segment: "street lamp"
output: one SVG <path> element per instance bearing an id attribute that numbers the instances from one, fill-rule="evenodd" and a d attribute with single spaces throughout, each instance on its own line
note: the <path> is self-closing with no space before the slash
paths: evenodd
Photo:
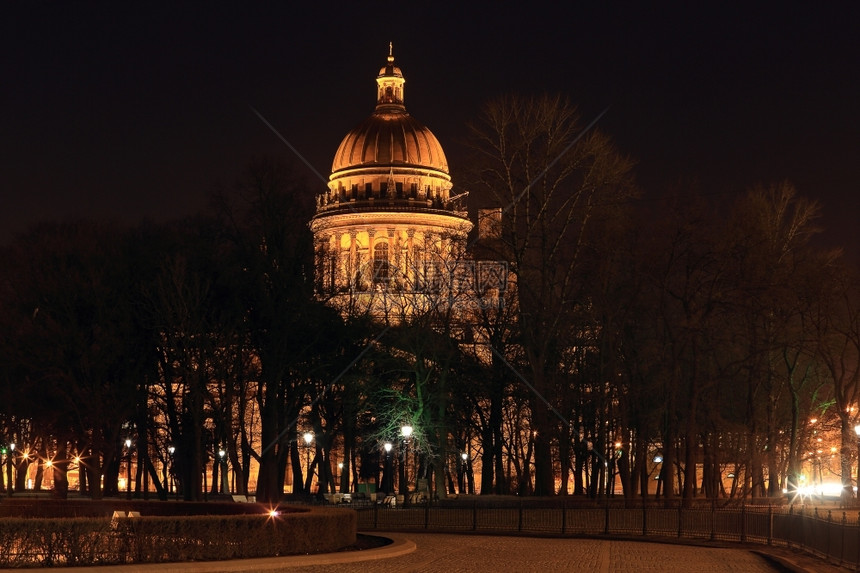
<path id="1" fill-rule="evenodd" d="M 412 426 L 408 425 L 401 426 L 401 435 L 403 438 L 402 459 L 401 470 L 401 476 L 400 493 L 405 496 L 408 492 L 408 471 L 407 464 L 408 458 L 409 440 L 413 432 Z"/>
<path id="2" fill-rule="evenodd" d="M 383 477 L 383 491 L 387 494 L 392 494 L 392 482 L 391 453 L 393 446 L 391 442 L 385 442 L 383 448 L 385 452 L 385 461 Z"/>
<path id="3" fill-rule="evenodd" d="M 169 445 L 168 448 L 169 459 L 168 462 L 168 483 L 164 484 L 169 493 L 173 493 L 175 487 L 174 468 L 174 456 L 176 449 L 174 445 Z"/>
<path id="4" fill-rule="evenodd" d="M 312 482 L 312 475 L 310 461 L 310 457 L 311 445 L 314 439 L 314 434 L 311 432 L 304 432 L 303 437 L 306 448 L 306 460 L 307 482 L 307 493 L 310 493 Z"/>
<path id="5" fill-rule="evenodd" d="M 219 471 L 221 475 L 221 494 L 226 493 L 229 489 L 227 477 L 227 466 L 225 457 L 226 453 L 222 447 L 218 452 L 219 460 Z"/>
<path id="6" fill-rule="evenodd" d="M 461 477 L 460 490 L 460 494 L 465 494 L 468 481 L 468 464 L 469 456 L 467 452 L 462 452 L 461 455 L 462 462 Z"/>
<path id="7" fill-rule="evenodd" d="M 131 452 L 132 440 L 129 438 L 127 438 L 124 443 L 127 451 L 127 481 L 126 485 L 127 491 L 127 499 L 131 500 Z"/>
<path id="8" fill-rule="evenodd" d="M 663 484 L 662 477 L 663 465 L 662 467 L 663 457 L 658 454 L 653 458 L 654 464 L 661 464 L 656 477 L 657 485 L 655 495 L 658 499 L 661 494 L 662 486 Z"/>

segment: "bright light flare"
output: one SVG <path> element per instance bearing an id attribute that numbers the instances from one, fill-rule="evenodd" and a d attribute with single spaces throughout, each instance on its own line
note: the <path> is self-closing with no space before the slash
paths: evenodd
<path id="1" fill-rule="evenodd" d="M 279 512 L 276 506 L 275 507 L 271 506 L 269 506 L 269 508 L 267 512 L 267 519 L 272 520 L 273 520 L 279 516 Z"/>
<path id="2" fill-rule="evenodd" d="M 826 482 L 828 483 L 805 485 L 798 486 L 795 492 L 796 497 L 805 498 L 819 497 L 822 498 L 840 498 L 843 493 L 843 484 L 836 482 Z"/>

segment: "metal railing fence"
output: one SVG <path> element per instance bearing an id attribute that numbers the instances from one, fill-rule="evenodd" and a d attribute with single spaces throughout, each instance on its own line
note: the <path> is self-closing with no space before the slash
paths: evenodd
<path id="1" fill-rule="evenodd" d="M 420 530 L 443 532 L 475 532 L 572 536 L 618 536 L 671 537 L 717 541 L 766 544 L 802 550 L 834 564 L 853 567 L 855 571 L 860 571 L 860 516 L 857 511 L 847 512 L 804 507 L 766 505 L 719 507 L 715 505 L 689 508 L 680 507 L 672 508 L 648 507 L 626 508 L 607 505 L 603 507 L 548 507 L 521 502 L 497 507 L 476 501 L 471 507 L 462 503 L 455 506 L 433 505 L 394 507 L 377 504 L 357 508 L 359 531 L 399 531 Z"/>

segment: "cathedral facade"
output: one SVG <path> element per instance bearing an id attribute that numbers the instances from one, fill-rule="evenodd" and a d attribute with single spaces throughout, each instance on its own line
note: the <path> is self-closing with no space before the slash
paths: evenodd
<path id="1" fill-rule="evenodd" d="M 315 214 L 310 223 L 315 245 L 317 292 L 337 307 L 376 314 L 396 322 L 433 304 L 456 265 L 463 258 L 467 236 L 473 227 L 461 202 L 466 193 L 452 193 L 452 183 L 445 154 L 433 132 L 407 113 L 404 102 L 405 79 L 390 50 L 387 60 L 376 78 L 376 107 L 372 114 L 344 137 L 334 157 L 327 190 L 317 197 Z"/>

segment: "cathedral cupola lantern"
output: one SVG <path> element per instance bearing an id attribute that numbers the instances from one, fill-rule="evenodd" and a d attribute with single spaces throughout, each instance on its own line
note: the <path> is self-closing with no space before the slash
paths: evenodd
<path id="1" fill-rule="evenodd" d="M 395 106 L 404 107 L 404 88 L 405 80 L 400 69 L 394 65 L 393 48 L 391 42 L 389 45 L 389 53 L 386 66 L 381 69 L 376 81 L 378 86 L 377 105 L 377 111 L 382 107 Z"/>

